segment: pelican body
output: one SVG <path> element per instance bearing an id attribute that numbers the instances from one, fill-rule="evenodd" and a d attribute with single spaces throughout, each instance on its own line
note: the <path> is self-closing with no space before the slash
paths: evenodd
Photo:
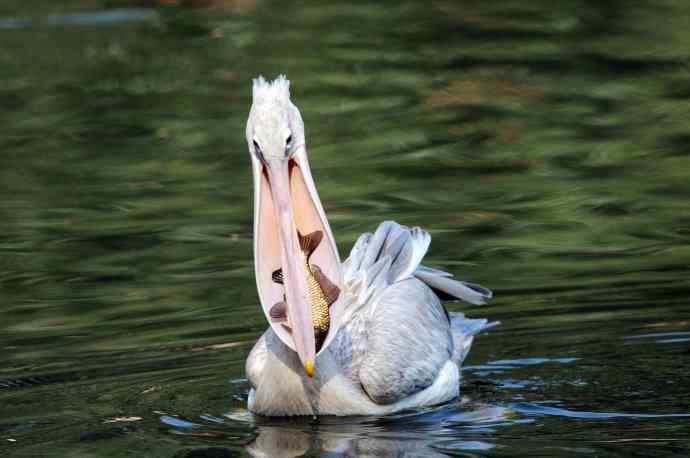
<path id="1" fill-rule="evenodd" d="M 290 100 L 288 80 L 281 76 L 271 83 L 260 77 L 253 81 L 253 101 L 246 132 L 254 176 L 254 249 L 256 282 L 262 307 L 270 326 L 253 348 L 246 362 L 246 371 L 251 387 L 247 408 L 254 413 L 269 416 L 316 415 L 381 415 L 411 408 L 440 404 L 459 396 L 460 367 L 476 335 L 494 325 L 483 319 L 466 319 L 462 313 L 447 313 L 440 299 L 460 299 L 479 305 L 492 296 L 484 287 L 456 280 L 451 274 L 421 265 L 431 239 L 427 232 L 419 228 L 409 228 L 390 221 L 383 222 L 374 232 L 361 235 L 346 261 L 341 263 L 336 244 L 312 178 L 307 157 L 303 122 L 298 109 Z"/>

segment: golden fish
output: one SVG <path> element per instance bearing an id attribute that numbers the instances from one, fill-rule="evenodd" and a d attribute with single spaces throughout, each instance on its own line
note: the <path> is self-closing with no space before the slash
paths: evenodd
<path id="1" fill-rule="evenodd" d="M 298 231 L 301 250 L 300 255 L 303 262 L 303 272 L 306 278 L 308 289 L 308 297 L 311 307 L 314 332 L 318 349 L 321 345 L 329 330 L 330 324 L 330 317 L 329 306 L 337 300 L 340 291 L 323 273 L 318 265 L 309 265 L 309 258 L 321 242 L 323 235 L 321 231 L 315 231 L 303 237 Z M 286 317 L 286 305 L 284 301 L 275 304 L 270 311 L 271 318 L 277 321 L 285 321 Z M 278 269 L 272 273 L 272 280 L 276 283 L 283 284 L 282 269 Z"/>

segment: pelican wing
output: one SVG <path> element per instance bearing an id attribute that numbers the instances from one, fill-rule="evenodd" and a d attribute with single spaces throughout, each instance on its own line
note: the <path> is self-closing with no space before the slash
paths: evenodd
<path id="1" fill-rule="evenodd" d="M 371 399 L 378 404 L 391 404 L 425 389 L 433 384 L 445 364 L 452 359 L 453 351 L 453 342 L 449 320 L 441 303 L 431 289 L 415 278 L 408 278 L 390 286 L 382 296 L 372 313 L 362 317 L 366 322 L 366 330 L 364 351 L 360 358 L 359 379 L 361 385 Z"/>
<path id="2" fill-rule="evenodd" d="M 374 234 L 366 233 L 361 235 L 352 250 L 350 256 L 343 264 L 344 279 L 350 294 L 356 297 L 355 303 L 361 305 L 373 299 L 387 286 L 414 276 L 432 288 L 441 299 L 460 299 L 473 304 L 482 304 L 493 296 L 491 291 L 479 285 L 458 280 L 449 273 L 421 265 L 422 260 L 428 249 L 431 239 L 427 231 L 417 227 L 411 229 L 391 221 L 381 223 Z"/>
<path id="3" fill-rule="evenodd" d="M 484 288 L 454 279 L 451 274 L 423 266 L 421 262 L 430 244 L 430 234 L 419 228 L 409 228 L 387 220 L 379 226 L 374 234 L 362 234 L 352 250 L 350 256 L 343 264 L 343 276 L 346 296 L 336 304 L 339 323 L 347 324 L 351 332 L 358 333 L 364 342 L 356 358 L 360 364 L 359 381 L 371 399 L 380 404 L 389 404 L 400 400 L 431 385 L 444 364 L 450 360 L 459 364 L 466 354 L 476 333 L 488 326 L 486 320 L 467 320 L 461 314 L 448 316 L 438 298 L 448 297 L 461 299 L 477 304 L 492 296 L 491 292 Z"/>

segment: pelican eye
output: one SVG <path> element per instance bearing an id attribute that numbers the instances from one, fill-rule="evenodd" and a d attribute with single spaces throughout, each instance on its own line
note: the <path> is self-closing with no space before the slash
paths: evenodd
<path id="1" fill-rule="evenodd" d="M 264 159 L 261 149 L 257 141 L 255 140 L 253 140 L 253 144 L 255 152 L 255 153 L 259 159 L 263 161 Z"/>
<path id="2" fill-rule="evenodd" d="M 292 145 L 292 135 L 289 135 L 286 140 L 286 154 L 291 147 Z"/>

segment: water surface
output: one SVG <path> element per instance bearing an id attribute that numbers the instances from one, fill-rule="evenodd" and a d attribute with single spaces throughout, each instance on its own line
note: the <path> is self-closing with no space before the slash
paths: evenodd
<path id="1" fill-rule="evenodd" d="M 3 1 L 0 13 L 0 451 L 15 456 L 644 456 L 690 455 L 690 80 L 690 8 L 685 1 L 531 2 L 299 2 L 140 0 Z M 452 303 L 447 307 L 504 323 L 476 341 L 464 373 L 461 399 L 447 405 L 386 418 L 262 419 L 247 414 L 244 359 L 266 324 L 257 300 L 252 269 L 251 171 L 244 136 L 252 76 L 284 73 L 293 81 L 292 94 L 305 119 L 312 170 L 343 256 L 360 233 L 373 230 L 383 218 L 427 228 L 433 239 L 427 263 L 494 289 L 495 300 L 481 308 Z"/>

